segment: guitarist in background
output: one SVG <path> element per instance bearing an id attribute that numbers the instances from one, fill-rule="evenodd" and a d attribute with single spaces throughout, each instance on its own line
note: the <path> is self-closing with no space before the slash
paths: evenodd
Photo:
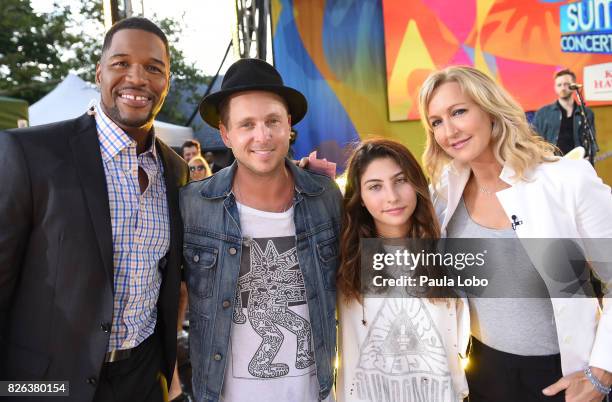
<path id="1" fill-rule="evenodd" d="M 583 120 L 578 103 L 574 100 L 573 96 L 574 90 L 569 87 L 576 82 L 576 74 L 567 68 L 556 73 L 554 77 L 554 85 L 555 91 L 558 97 L 556 101 L 539 109 L 536 113 L 533 122 L 533 126 L 537 133 L 551 143 L 557 146 L 564 155 L 576 147 L 581 145 L 581 135 L 583 128 Z M 594 114 L 591 109 L 585 107 L 586 116 L 595 136 Z M 596 153 L 599 149 L 595 141 L 594 151 Z"/>

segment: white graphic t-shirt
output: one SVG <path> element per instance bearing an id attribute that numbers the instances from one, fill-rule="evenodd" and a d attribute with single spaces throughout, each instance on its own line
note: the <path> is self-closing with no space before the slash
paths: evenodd
<path id="1" fill-rule="evenodd" d="M 406 297 L 402 298 L 365 298 L 365 308 L 358 302 L 352 301 L 348 304 L 339 297 L 339 348 L 341 361 L 337 382 L 337 401 L 342 402 L 384 401 L 391 402 L 457 402 L 462 400 L 461 395 L 467 392 L 467 385 L 457 393 L 454 389 L 442 332 L 448 330 L 436 327 L 436 322 L 449 313 L 445 305 L 434 305 L 426 299 Z M 366 326 L 361 323 L 365 318 Z"/>
<path id="2" fill-rule="evenodd" d="M 311 328 L 304 281 L 298 262 L 292 208 L 282 214 L 262 211 L 238 204 L 242 234 L 244 239 L 239 278 L 236 292 L 226 370 L 221 400 L 228 402 L 252 401 L 265 402 L 293 401 L 298 402 L 317 402 L 319 387 L 317 378 Z"/>

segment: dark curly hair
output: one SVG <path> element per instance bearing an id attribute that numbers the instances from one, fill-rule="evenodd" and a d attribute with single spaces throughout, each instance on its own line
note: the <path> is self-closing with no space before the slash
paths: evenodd
<path id="1" fill-rule="evenodd" d="M 347 303 L 352 300 L 362 301 L 360 271 L 362 253 L 360 239 L 378 237 L 373 219 L 368 211 L 362 204 L 361 189 L 360 182 L 363 174 L 371 162 L 380 158 L 390 158 L 398 164 L 417 195 L 417 204 L 411 219 L 411 224 L 407 237 L 419 239 L 440 239 L 440 229 L 430 197 L 427 180 L 417 161 L 409 150 L 403 145 L 395 141 L 387 139 L 371 139 L 361 142 L 353 152 L 347 163 L 347 181 L 343 203 L 344 209 L 341 238 L 340 265 L 337 275 L 337 286 Z M 433 297 L 430 291 L 424 296 Z"/>

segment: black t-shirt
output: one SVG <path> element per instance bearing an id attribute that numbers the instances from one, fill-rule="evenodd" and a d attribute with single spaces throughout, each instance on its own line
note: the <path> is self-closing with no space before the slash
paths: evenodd
<path id="1" fill-rule="evenodd" d="M 558 106 L 561 111 L 561 122 L 559 134 L 557 142 L 557 146 L 564 155 L 570 151 L 577 146 L 574 141 L 573 128 L 573 122 L 574 116 L 573 112 L 567 117 L 567 111 L 557 102 Z"/>

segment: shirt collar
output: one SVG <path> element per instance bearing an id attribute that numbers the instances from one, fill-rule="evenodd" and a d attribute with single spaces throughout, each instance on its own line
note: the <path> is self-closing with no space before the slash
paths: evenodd
<path id="1" fill-rule="evenodd" d="M 95 117 L 98 136 L 101 147 L 102 159 L 105 162 L 112 159 L 124 149 L 131 146 L 136 147 L 136 141 L 126 134 L 124 130 L 119 127 L 111 118 L 106 115 L 99 103 L 92 105 L 92 110 Z M 151 132 L 152 139 L 150 147 L 141 154 L 143 155 L 150 154 L 156 162 L 157 160 L 156 138 L 153 126 Z"/>
<path id="2" fill-rule="evenodd" d="M 573 107 L 572 118 L 573 116 L 573 115 L 579 113 L 579 106 L 578 104 L 574 99 L 573 103 Z M 562 112 L 566 110 L 564 108 L 560 103 L 558 99 L 557 99 L 555 103 L 556 103 L 556 107 Z M 567 115 L 562 113 L 562 116 L 566 116 Z"/>
<path id="3" fill-rule="evenodd" d="M 456 160 L 452 160 L 447 167 L 450 173 L 454 175 L 462 178 L 466 182 L 469 177 L 471 170 L 470 166 L 466 163 L 462 163 Z M 503 165 L 502 171 L 500 173 L 499 178 L 503 181 L 511 186 L 515 185 L 516 183 L 520 181 L 516 176 L 516 172 L 512 166 L 506 162 Z M 529 180 L 533 179 L 533 168 L 525 172 L 524 173 L 524 179 Z"/>

